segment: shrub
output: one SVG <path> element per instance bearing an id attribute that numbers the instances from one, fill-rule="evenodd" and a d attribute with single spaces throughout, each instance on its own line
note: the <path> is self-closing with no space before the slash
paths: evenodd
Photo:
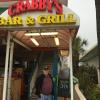
<path id="1" fill-rule="evenodd" d="M 88 100 L 100 100 L 100 99 L 97 99 L 98 95 L 100 96 L 100 88 L 99 91 L 96 87 L 97 81 L 97 72 L 95 67 L 91 66 L 81 66 L 77 72 L 76 74 L 75 72 L 75 76 L 79 79 L 79 82 L 80 88 L 83 93 L 87 99 Z"/>
<path id="2" fill-rule="evenodd" d="M 94 87 L 90 92 L 90 94 L 87 98 L 87 100 L 100 100 L 100 88 Z"/>

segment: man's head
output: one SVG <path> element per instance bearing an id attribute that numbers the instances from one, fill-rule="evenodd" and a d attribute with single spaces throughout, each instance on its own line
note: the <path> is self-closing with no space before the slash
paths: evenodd
<path id="1" fill-rule="evenodd" d="M 43 73 L 44 75 L 48 75 L 49 73 L 49 67 L 47 66 L 46 65 L 43 69 Z"/>

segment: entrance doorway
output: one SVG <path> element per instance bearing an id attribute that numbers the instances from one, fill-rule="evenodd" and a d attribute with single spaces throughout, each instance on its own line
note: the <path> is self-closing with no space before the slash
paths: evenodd
<path id="1" fill-rule="evenodd" d="M 13 80 L 11 83 L 13 86 L 10 94 L 12 99 L 24 100 L 26 99 L 27 100 L 31 98 L 34 100 L 36 100 L 37 97 L 34 95 L 33 90 L 34 85 L 36 77 L 40 74 L 43 66 L 47 65 L 51 66 L 51 73 L 55 81 L 54 80 L 55 88 L 55 95 L 53 100 L 58 100 L 57 89 L 58 91 L 58 74 L 61 67 L 65 67 L 62 65 L 67 64 L 64 66 L 68 66 L 68 60 L 66 59 L 65 63 L 63 63 L 66 57 L 68 58 L 69 48 L 69 40 L 70 36 L 69 33 L 65 33 L 67 32 L 73 32 L 73 30 L 59 30 L 55 32 L 53 32 L 57 34 L 51 35 L 52 31 L 51 29 L 49 32 L 45 32 L 43 33 L 47 34 L 49 33 L 50 35 L 38 35 L 40 36 L 36 36 L 32 34 L 36 34 L 31 32 L 31 36 L 29 32 L 27 31 L 16 31 L 10 32 L 11 37 L 10 42 L 12 43 L 13 41 L 14 45 L 13 56 L 13 61 L 12 72 L 11 74 L 13 79 L 14 79 L 18 80 L 16 81 Z M 36 39 L 39 43 L 39 46 L 36 46 L 32 40 L 30 39 L 32 38 Z M 58 38 L 59 44 L 60 45 L 56 45 L 55 37 L 56 38 Z M 14 85 L 12 84 L 15 84 L 15 88 L 16 86 L 16 93 L 12 92 L 14 91 Z M 73 34 L 71 33 L 73 35 L 70 37 L 74 37 L 74 32 Z M 10 59 L 8 62 L 10 63 Z M 7 44 L 7 43 L 8 42 L 4 43 Z M 70 85 L 70 80 L 69 83 Z M 16 84 L 20 84 L 18 85 Z M 10 69 L 10 66 L 9 67 Z"/>
<path id="2" fill-rule="evenodd" d="M 3 100 L 10 100 L 11 96 L 11 89 L 12 75 L 13 67 L 16 66 L 14 76 L 13 74 L 14 77 L 16 72 L 20 77 L 21 72 L 22 74 L 23 72 L 23 67 L 27 69 L 28 70 L 25 70 L 30 72 L 26 72 L 25 82 L 24 83 L 26 82 L 25 88 L 27 88 L 26 94 L 28 94 L 27 98 L 31 97 L 32 90 L 35 77 L 37 75 L 39 68 L 41 68 L 45 64 L 41 65 L 40 63 L 42 59 L 47 59 L 45 60 L 52 58 L 52 61 L 49 61 L 51 62 L 46 64 L 51 64 L 51 71 L 55 81 L 55 89 L 56 93 L 57 93 L 58 77 L 57 78 L 58 70 L 60 65 L 64 67 L 65 65 L 67 66 L 64 62 L 68 56 L 69 55 L 68 66 L 70 66 L 70 87 L 71 100 L 73 100 L 73 79 L 72 60 L 72 41 L 75 37 L 77 33 L 79 26 L 79 17 L 71 10 L 67 7 L 61 4 L 57 1 L 53 2 L 54 4 L 50 5 L 53 6 L 48 10 L 53 10 L 51 11 L 46 11 L 47 9 L 40 11 L 35 11 L 37 12 L 32 11 L 28 12 L 29 10 L 27 12 L 28 7 L 27 4 L 31 4 L 33 2 L 26 1 L 19 1 L 19 2 L 14 5 L 14 10 L 12 5 L 10 8 L 0 15 L 1 20 L 0 27 L 0 34 L 5 34 L 7 40 L 6 44 L 5 59 L 5 70 L 4 77 L 3 96 Z M 11 15 L 11 11 L 13 14 L 17 14 L 17 7 L 20 8 L 16 4 L 24 4 L 22 3 L 24 2 L 26 3 L 22 6 L 20 7 L 25 7 L 26 12 L 22 12 L 23 8 L 19 10 L 19 15 L 17 16 Z M 16 43 L 19 44 L 25 48 L 28 50 L 24 49 L 18 45 L 14 44 Z M 54 99 L 55 100 L 57 100 L 57 94 L 55 94 Z M 18 79 L 19 83 L 23 81 Z M 18 67 L 22 65 L 21 69 Z M 47 62 L 48 61 L 42 61 L 46 63 Z M 27 76 L 29 75 L 26 74 L 30 74 L 28 78 Z M 57 11 L 59 12 L 60 10 L 60 15 Z M 21 92 L 21 94 L 23 90 L 22 88 Z M 15 97 L 19 97 L 21 96 L 17 96 Z M 41 57 L 46 56 L 43 58 Z"/>

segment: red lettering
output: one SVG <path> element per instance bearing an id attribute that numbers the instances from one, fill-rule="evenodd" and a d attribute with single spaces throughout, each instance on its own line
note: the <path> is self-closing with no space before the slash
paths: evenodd
<path id="1" fill-rule="evenodd" d="M 39 10 L 46 10 L 46 0 L 40 0 L 39 5 Z"/>
<path id="2" fill-rule="evenodd" d="M 12 5 L 8 10 L 8 13 L 11 17 L 13 14 Z"/>
<path id="3" fill-rule="evenodd" d="M 12 6 L 8 8 L 8 14 L 11 16 L 15 16 L 13 15 L 19 14 L 26 11 L 33 11 L 31 10 L 35 11 L 39 10 L 38 11 L 40 10 L 43 11 L 47 9 L 49 11 L 47 12 L 52 12 L 52 7 L 55 6 L 56 13 L 58 14 L 62 14 L 63 9 L 62 6 L 58 1 L 59 0 L 31 0 L 31 3 L 30 0 L 26 0 L 26 3 L 24 0 L 22 1 L 23 0 L 18 0 L 18 2 Z"/>
<path id="4" fill-rule="evenodd" d="M 48 10 L 48 12 L 52 12 L 52 8 L 53 2 L 51 0 L 47 0 Z"/>
<path id="5" fill-rule="evenodd" d="M 24 10 L 26 11 L 31 9 L 31 6 L 29 0 L 26 0 L 26 3 L 24 5 Z"/>
<path id="6" fill-rule="evenodd" d="M 24 3 L 22 1 L 18 1 L 18 3 L 16 5 L 16 13 L 18 14 L 24 11 L 23 6 L 24 8 Z"/>
<path id="7" fill-rule="evenodd" d="M 39 0 L 32 0 L 32 10 L 37 10 L 38 8 L 38 4 L 39 6 L 38 1 Z"/>
<path id="8" fill-rule="evenodd" d="M 16 5 L 14 5 L 8 8 L 8 15 L 13 16 L 16 12 Z"/>
<path id="9" fill-rule="evenodd" d="M 56 7 L 56 13 L 58 14 L 62 14 L 63 9 L 62 11 L 62 5 L 60 3 L 59 4 L 57 0 L 54 0 L 54 3 Z"/>

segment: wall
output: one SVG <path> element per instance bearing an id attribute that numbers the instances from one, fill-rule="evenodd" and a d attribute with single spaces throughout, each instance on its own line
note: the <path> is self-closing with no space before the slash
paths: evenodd
<path id="1" fill-rule="evenodd" d="M 87 64 L 91 66 L 95 66 L 97 69 L 99 67 L 99 63 L 98 56 L 96 56 L 92 58 L 85 62 L 87 63 Z"/>

